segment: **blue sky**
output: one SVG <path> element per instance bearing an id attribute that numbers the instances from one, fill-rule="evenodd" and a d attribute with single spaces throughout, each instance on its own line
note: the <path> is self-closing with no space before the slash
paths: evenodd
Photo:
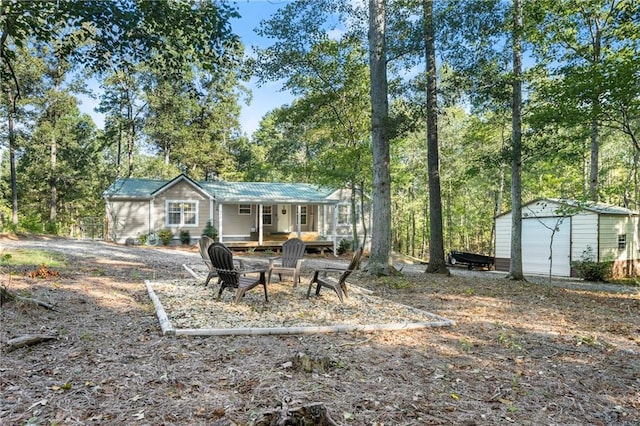
<path id="1" fill-rule="evenodd" d="M 246 54 L 251 54 L 253 45 L 265 47 L 270 44 L 270 40 L 259 38 L 253 30 L 258 27 L 261 20 L 269 18 L 281 7 L 287 4 L 291 0 L 244 0 L 236 2 L 241 18 L 232 22 L 233 31 L 240 36 L 245 46 Z M 291 102 L 293 98 L 289 93 L 281 92 L 281 83 L 274 82 L 258 87 L 253 79 L 248 85 L 254 95 L 250 105 L 242 105 L 241 122 L 243 130 L 247 135 L 251 135 L 257 128 L 262 117 L 270 110 Z"/>
<path id="2" fill-rule="evenodd" d="M 270 44 L 269 40 L 260 38 L 255 34 L 254 29 L 258 27 L 261 20 L 269 18 L 281 7 L 292 1 L 290 0 L 245 0 L 236 2 L 241 18 L 232 21 L 232 30 L 240 36 L 245 46 L 246 54 L 253 54 L 252 46 L 266 47 Z M 253 79 L 247 84 L 253 95 L 250 105 L 241 104 L 242 110 L 240 120 L 243 132 L 249 136 L 256 130 L 263 116 L 271 110 L 291 102 L 293 98 L 289 93 L 281 92 L 281 84 L 274 82 L 259 87 Z M 98 100 L 83 96 L 79 96 L 82 103 L 80 107 L 81 111 L 91 115 L 98 128 L 104 128 L 104 116 L 94 111 L 98 104 Z M 100 91 L 97 82 L 93 80 L 87 84 L 95 91 Z"/>

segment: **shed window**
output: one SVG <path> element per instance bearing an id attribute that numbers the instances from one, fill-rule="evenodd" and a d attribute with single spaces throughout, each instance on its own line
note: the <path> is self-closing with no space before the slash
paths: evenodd
<path id="1" fill-rule="evenodd" d="M 198 221 L 197 214 L 197 202 L 191 201 L 167 201 L 167 225 L 172 226 L 197 225 Z"/>
<path id="2" fill-rule="evenodd" d="M 265 225 L 272 225 L 272 206 L 270 205 L 268 206 L 263 206 L 263 212 L 262 219 L 263 219 L 262 223 Z"/>
<path id="3" fill-rule="evenodd" d="M 621 234 L 623 235 L 618 235 L 618 249 L 621 250 L 625 250 L 626 248 L 626 234 Z"/>
<path id="4" fill-rule="evenodd" d="M 250 204 L 239 204 L 238 213 L 240 215 L 250 215 L 252 210 Z"/>

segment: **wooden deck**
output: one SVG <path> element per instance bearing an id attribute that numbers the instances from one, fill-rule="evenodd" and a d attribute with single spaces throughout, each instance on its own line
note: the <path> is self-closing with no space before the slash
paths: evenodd
<path id="1" fill-rule="evenodd" d="M 265 241 L 260 246 L 257 241 L 222 241 L 226 246 L 233 250 L 243 250 L 247 251 L 252 250 L 262 251 L 271 250 L 275 252 L 281 251 L 282 246 L 285 240 L 278 241 L 276 240 Z M 314 252 L 318 251 L 322 253 L 327 250 L 333 252 L 333 241 L 321 240 L 316 240 L 314 241 L 305 241 L 307 252 Z"/>

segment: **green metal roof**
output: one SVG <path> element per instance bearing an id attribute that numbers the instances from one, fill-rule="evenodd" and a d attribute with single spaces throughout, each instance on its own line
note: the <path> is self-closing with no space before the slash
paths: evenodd
<path id="1" fill-rule="evenodd" d="M 102 194 L 108 198 L 133 198 L 148 199 L 163 191 L 163 187 L 181 178 L 198 186 L 201 190 L 215 198 L 220 203 L 299 203 L 322 204 L 335 204 L 338 200 L 328 198 L 335 192 L 331 188 L 305 183 L 284 183 L 250 182 L 202 181 L 193 181 L 182 175 L 175 179 L 169 180 L 127 179 L 118 179 Z"/>
<path id="2" fill-rule="evenodd" d="M 151 194 L 169 182 L 165 180 L 136 179 L 132 178 L 127 179 L 118 179 L 105 190 L 103 194 L 105 197 L 124 198 L 151 198 Z"/>

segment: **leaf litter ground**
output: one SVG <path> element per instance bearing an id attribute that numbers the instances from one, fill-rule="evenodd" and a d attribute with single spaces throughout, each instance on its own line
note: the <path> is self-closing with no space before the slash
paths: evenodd
<path id="1" fill-rule="evenodd" d="M 402 277 L 375 279 L 358 274 L 351 282 L 371 291 L 374 296 L 454 320 L 456 326 L 405 331 L 300 335 L 163 337 L 143 281 L 193 281 L 181 264 L 198 262 L 196 249 L 125 247 L 96 242 L 84 244 L 69 240 L 31 240 L 1 241 L 4 252 L 33 248 L 63 252 L 66 260 L 57 277 L 29 278 L 29 270 L 2 265 L 1 285 L 24 296 L 35 297 L 56 306 L 55 312 L 22 302 L 4 302 L 0 314 L 0 342 L 31 333 L 55 333 L 56 340 L 0 354 L 0 424 L 138 424 L 143 425 L 246 424 L 279 407 L 322 402 L 337 424 L 376 425 L 464 424 L 469 425 L 519 424 L 544 425 L 562 424 L 635 425 L 640 417 L 640 299 L 637 290 L 614 292 L 578 288 L 567 282 L 510 282 L 491 272 L 453 270 L 452 277 L 425 275 L 421 268 L 404 267 Z M 335 304 L 328 294 L 322 300 Z"/>

